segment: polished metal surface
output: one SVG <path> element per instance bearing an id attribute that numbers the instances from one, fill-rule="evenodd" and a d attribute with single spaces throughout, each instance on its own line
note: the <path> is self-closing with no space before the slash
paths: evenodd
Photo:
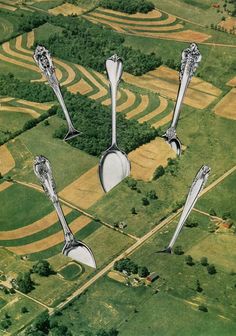
<path id="1" fill-rule="evenodd" d="M 36 63 L 40 69 L 47 79 L 49 84 L 52 88 L 60 104 L 65 116 L 68 126 L 68 132 L 64 139 L 66 141 L 75 137 L 81 133 L 75 129 L 73 125 L 68 111 L 63 98 L 58 80 L 55 73 L 55 68 L 53 64 L 51 56 L 49 52 L 44 46 L 38 45 L 35 50 L 33 57 Z"/>
<path id="2" fill-rule="evenodd" d="M 96 268 L 96 264 L 95 259 L 93 253 L 89 247 L 84 243 L 82 241 L 76 240 L 67 223 L 56 192 L 56 187 L 51 168 L 50 164 L 47 158 L 41 155 L 35 158 L 33 167 L 36 175 L 39 179 L 44 190 L 46 194 L 52 202 L 54 206 L 58 216 L 60 222 L 63 229 L 65 239 L 65 243 L 62 252 L 64 255 L 68 256 L 77 261 L 91 267 Z"/>
<path id="3" fill-rule="evenodd" d="M 208 166 L 205 165 L 201 167 L 193 181 L 186 200 L 181 216 L 176 229 L 172 238 L 169 244 L 164 250 L 159 252 L 167 252 L 171 253 L 174 245 L 187 219 L 197 200 L 206 183 L 211 170 Z"/>
<path id="4" fill-rule="evenodd" d="M 99 165 L 99 175 L 102 186 L 105 192 L 109 191 L 118 184 L 126 177 L 130 175 L 130 163 L 128 159 L 126 154 L 118 148 L 117 144 L 116 131 L 116 104 L 118 84 L 119 84 L 122 74 L 122 67 L 123 69 L 122 60 L 116 55 L 114 55 L 106 61 L 106 69 L 108 78 L 110 85 L 111 100 L 112 112 L 112 143 L 110 147 L 103 153 Z"/>
<path id="5" fill-rule="evenodd" d="M 173 115 L 170 127 L 168 128 L 166 132 L 163 136 L 177 154 L 177 155 L 181 155 L 181 143 L 176 133 L 176 129 L 179 118 L 181 108 L 182 104 L 186 91 L 191 79 L 195 72 L 201 59 L 202 58 L 197 46 L 195 43 L 191 43 L 189 48 L 183 50 L 181 60 L 181 67 L 179 75 L 180 83 L 178 92 L 176 102 L 173 113 Z"/>

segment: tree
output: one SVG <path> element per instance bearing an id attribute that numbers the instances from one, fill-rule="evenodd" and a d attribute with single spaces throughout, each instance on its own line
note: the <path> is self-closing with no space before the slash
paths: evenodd
<path id="1" fill-rule="evenodd" d="M 63 325 L 60 325 L 56 327 L 51 330 L 51 332 L 52 336 L 72 336 L 72 334 L 69 330 L 67 326 Z"/>
<path id="2" fill-rule="evenodd" d="M 36 273 L 40 275 L 41 276 L 49 276 L 52 272 L 51 266 L 47 260 L 41 260 L 39 261 L 35 264 L 34 264 L 32 269 L 34 273 Z"/>
<path id="3" fill-rule="evenodd" d="M 5 319 L 1 321 L 1 327 L 6 330 L 7 329 L 12 325 L 12 323 L 10 319 Z"/>
<path id="4" fill-rule="evenodd" d="M 182 246 L 178 245 L 174 248 L 174 252 L 176 255 L 180 255 L 184 254 L 184 252 L 182 248 Z"/>
<path id="5" fill-rule="evenodd" d="M 190 228 L 197 227 L 198 226 L 198 222 L 194 219 L 192 219 L 192 220 L 188 218 L 186 222 L 185 226 Z"/>
<path id="6" fill-rule="evenodd" d="M 136 190 L 137 188 L 137 181 L 131 178 L 130 177 L 127 181 L 127 183 L 128 187 L 132 190 Z"/>
<path id="7" fill-rule="evenodd" d="M 16 280 L 16 284 L 19 290 L 24 293 L 26 294 L 30 292 L 34 287 L 34 284 L 31 278 L 31 276 L 30 272 L 24 272 L 26 273 L 21 273 L 17 276 Z"/>
<path id="8" fill-rule="evenodd" d="M 210 209 L 209 214 L 212 216 L 217 216 L 217 215 L 214 209 Z"/>
<path id="9" fill-rule="evenodd" d="M 44 312 L 38 316 L 35 321 L 33 325 L 33 327 L 37 330 L 42 332 L 46 334 L 48 334 L 50 327 L 50 323 L 49 316 L 48 312 Z"/>
<path id="10" fill-rule="evenodd" d="M 185 259 L 187 265 L 192 266 L 194 265 L 193 259 L 191 255 L 187 255 Z"/>
<path id="11" fill-rule="evenodd" d="M 142 204 L 145 206 L 149 205 L 149 202 L 147 198 L 145 197 L 143 197 L 142 200 Z"/>
<path id="12" fill-rule="evenodd" d="M 44 122 L 44 126 L 49 126 L 50 124 L 48 119 L 47 118 Z"/>
<path id="13" fill-rule="evenodd" d="M 202 286 L 201 288 L 200 282 L 201 281 L 197 280 L 196 285 L 196 291 L 200 293 L 201 292 L 203 291 Z"/>
<path id="14" fill-rule="evenodd" d="M 199 310 L 204 312 L 208 312 L 208 308 L 203 304 L 199 305 L 198 308 Z"/>
<path id="15" fill-rule="evenodd" d="M 207 257 L 202 257 L 200 261 L 201 265 L 206 266 L 208 266 L 208 261 Z"/>
<path id="16" fill-rule="evenodd" d="M 145 266 L 141 266 L 143 267 L 139 267 L 138 272 L 139 276 L 143 278 L 148 276 L 150 273 L 147 267 Z"/>
<path id="17" fill-rule="evenodd" d="M 24 314 L 28 312 L 28 311 L 27 307 L 23 306 L 21 309 L 21 313 Z"/>
<path id="18" fill-rule="evenodd" d="M 131 210 L 132 215 L 133 214 L 137 214 L 135 207 L 132 207 Z"/>
<path id="19" fill-rule="evenodd" d="M 156 180 L 165 174 L 165 170 L 163 166 L 161 165 L 157 167 L 153 175 L 153 180 Z"/>
<path id="20" fill-rule="evenodd" d="M 211 275 L 216 273 L 216 269 L 214 265 L 212 264 L 211 264 L 207 266 L 207 270 L 210 275 L 211 273 Z"/>
<path id="21" fill-rule="evenodd" d="M 157 195 L 155 190 L 149 190 L 151 191 L 147 192 L 147 197 L 153 200 L 158 199 Z"/>

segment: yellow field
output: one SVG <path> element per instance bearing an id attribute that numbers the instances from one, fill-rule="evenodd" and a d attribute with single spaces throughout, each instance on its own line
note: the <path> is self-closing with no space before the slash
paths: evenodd
<path id="1" fill-rule="evenodd" d="M 12 184 L 12 182 L 4 181 L 4 182 L 0 184 L 0 192 L 5 190 L 11 186 Z M 1 238 L 1 233 L 0 236 Z"/>
<path id="2" fill-rule="evenodd" d="M 70 92 L 75 94 L 78 93 L 83 94 L 81 95 L 87 94 L 93 90 L 92 86 L 90 85 L 82 78 L 82 79 L 78 80 L 80 81 L 68 87 L 68 89 Z"/>
<path id="3" fill-rule="evenodd" d="M 115 271 L 111 271 L 107 274 L 108 276 L 108 277 L 121 283 L 126 283 L 126 279 L 125 276 L 120 273 L 119 273 Z"/>
<path id="4" fill-rule="evenodd" d="M 152 19 L 156 18 L 157 19 L 161 17 L 162 15 L 162 13 L 161 12 L 157 10 L 154 10 L 147 13 L 144 13 L 128 14 L 120 12 L 119 11 L 119 16 L 122 16 L 137 19 Z M 118 12 L 113 10 L 101 8 L 99 9 L 103 11 L 101 12 L 107 13 L 113 15 L 117 15 Z"/>
<path id="5" fill-rule="evenodd" d="M 66 3 L 63 4 L 59 6 L 48 10 L 48 12 L 54 15 L 58 15 L 61 14 L 65 16 L 68 16 L 74 14 L 79 15 L 83 13 L 84 11 L 85 10 L 81 8 L 72 4 Z"/>
<path id="6" fill-rule="evenodd" d="M 134 76 L 128 73 L 124 73 L 123 79 L 128 83 L 138 86 L 142 88 L 147 89 L 166 97 L 175 100 L 178 90 L 179 85 L 178 72 L 163 66 L 153 71 L 151 71 L 139 77 Z M 193 107 L 201 109 L 205 108 L 215 100 L 216 96 L 219 96 L 222 91 L 215 87 L 211 84 L 199 79 L 194 77 L 187 91 L 184 101 L 184 103 Z"/>
<path id="7" fill-rule="evenodd" d="M 227 20 L 220 21 L 222 22 L 218 25 L 228 30 L 229 32 L 232 29 L 236 28 L 236 18 L 234 17 L 229 17 L 227 18 L 225 19 Z"/>
<path id="8" fill-rule="evenodd" d="M 11 154 L 6 145 L 2 145 L 1 147 L 0 145 L 0 171 L 2 175 L 4 175 L 6 174 L 15 167 L 15 163 L 14 159 Z"/>
<path id="9" fill-rule="evenodd" d="M 98 168 L 99 167 L 95 166 L 65 188 L 59 193 L 59 196 L 69 202 L 84 209 L 86 209 L 90 207 L 104 195 L 99 179 L 98 174 Z"/>
<path id="10" fill-rule="evenodd" d="M 230 119 L 236 120 L 236 88 L 232 89 L 231 90 L 231 91 L 222 98 L 219 103 L 215 106 L 214 111 L 217 115 Z"/>
<path id="11" fill-rule="evenodd" d="M 160 96 L 159 98 L 160 100 L 160 105 L 155 109 L 151 112 L 147 114 L 143 117 L 139 119 L 138 118 L 138 122 L 142 123 L 148 121 L 164 111 L 167 108 L 168 104 L 168 100 Z"/>
<path id="12" fill-rule="evenodd" d="M 164 139 L 156 138 L 156 139 L 146 144 L 141 146 L 135 150 L 131 152 L 128 156 L 131 163 L 131 174 L 135 179 L 140 180 L 148 181 L 152 179 L 154 171 L 159 165 L 166 166 L 168 158 L 174 158 L 175 154 L 174 152 Z"/>
<path id="13" fill-rule="evenodd" d="M 38 252 L 43 251 L 52 247 L 64 241 L 64 235 L 62 231 L 62 230 L 41 240 L 28 244 L 20 246 L 8 247 L 6 248 L 13 252 L 19 255 L 30 254 Z M 70 228 L 74 234 L 87 225 L 91 222 L 91 219 L 85 216 L 81 216 L 77 218 L 70 224 Z"/>
<path id="14" fill-rule="evenodd" d="M 31 224 L 14 230 L 6 231 L 0 231 L 0 240 L 13 240 L 23 238 L 31 235 L 46 229 L 55 224 L 58 220 L 57 214 L 54 210 L 52 213 L 50 213 L 42 218 Z M 72 210 L 66 206 L 63 206 L 63 209 L 65 216 L 69 214 Z"/>
<path id="15" fill-rule="evenodd" d="M 128 113 L 126 114 L 126 118 L 129 119 L 130 119 L 137 115 L 143 111 L 148 107 L 149 101 L 149 97 L 146 95 L 141 95 L 141 101 L 139 105 L 134 109 Z"/>

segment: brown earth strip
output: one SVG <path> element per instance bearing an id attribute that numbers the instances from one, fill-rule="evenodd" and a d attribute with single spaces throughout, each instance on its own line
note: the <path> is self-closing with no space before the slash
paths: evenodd
<path id="1" fill-rule="evenodd" d="M 41 110 L 45 111 L 49 110 L 52 105 L 53 107 L 53 103 L 49 104 L 50 103 L 41 103 L 33 102 L 21 99 L 19 99 L 18 98 L 17 103 L 21 103 L 20 104 L 29 106 L 34 107 Z"/>
<path id="2" fill-rule="evenodd" d="M 143 117 L 139 119 L 138 118 L 138 122 L 142 123 L 150 120 L 155 117 L 161 113 L 167 108 L 168 104 L 168 100 L 160 96 L 159 98 L 160 100 L 160 105 L 153 111 L 147 114 Z"/>
<path id="3" fill-rule="evenodd" d="M 99 12 L 92 12 L 88 15 L 99 19 L 104 19 L 108 21 L 111 21 L 118 24 L 126 23 L 134 25 L 146 26 L 150 25 L 151 26 L 168 25 L 174 23 L 176 20 L 176 18 L 172 16 L 170 16 L 166 19 L 157 21 L 148 21 L 148 19 L 144 21 L 132 20 L 115 17 L 116 16 L 111 16 L 105 15 Z"/>
<path id="4" fill-rule="evenodd" d="M 12 6 L 6 5 L 8 4 L 2 4 L 1 2 L 0 7 L 0 8 L 12 11 L 14 11 L 18 8 Z"/>
<path id="5" fill-rule="evenodd" d="M 0 105 L 0 112 L 3 111 L 5 111 L 17 113 L 23 113 L 31 115 L 33 118 L 37 118 L 40 114 L 37 112 L 35 110 L 23 107 L 15 106 L 8 106 Z"/>
<path id="6" fill-rule="evenodd" d="M 68 89 L 70 92 L 75 94 L 79 92 L 80 94 L 84 95 L 89 93 L 93 90 L 92 86 L 87 83 L 82 77 L 78 82 L 68 87 Z"/>
<path id="7" fill-rule="evenodd" d="M 129 119 L 130 119 L 142 112 L 148 107 L 149 103 L 149 96 L 147 95 L 141 95 L 141 101 L 139 105 L 133 110 L 126 114 L 126 118 Z"/>
<path id="8" fill-rule="evenodd" d="M 26 45 L 28 49 L 29 47 L 29 49 L 34 45 L 35 37 L 34 30 L 33 30 L 28 33 L 27 34 L 27 43 Z"/>
<path id="9" fill-rule="evenodd" d="M 64 235 L 62 231 L 60 231 L 41 240 L 39 240 L 35 242 L 21 246 L 7 247 L 7 249 L 19 255 L 22 255 L 36 253 L 50 248 L 64 241 Z M 91 222 L 91 219 L 83 215 L 77 218 L 69 225 L 73 233 L 76 233 Z"/>
<path id="10" fill-rule="evenodd" d="M 58 220 L 57 213 L 54 211 L 47 215 L 31 224 L 14 230 L 4 231 L 0 231 L 0 240 L 13 240 L 23 238 L 29 236 L 46 229 L 50 227 L 55 224 Z M 65 215 L 68 215 L 72 210 L 72 209 L 64 205 L 62 207 Z"/>
<path id="11" fill-rule="evenodd" d="M 185 30 L 180 32 L 166 33 L 155 33 L 143 32 L 137 33 L 136 31 L 136 35 L 147 37 L 156 38 L 161 38 L 165 39 L 181 41 L 186 42 L 190 42 L 195 41 L 193 42 L 199 43 L 203 42 L 207 40 L 212 36 L 210 35 L 190 30 Z"/>
<path id="12" fill-rule="evenodd" d="M 152 179 L 154 171 L 159 165 L 166 166 L 168 158 L 174 158 L 175 154 L 171 148 L 164 140 L 160 138 L 156 138 L 156 139 L 146 144 L 141 146 L 135 150 L 131 152 L 128 156 L 131 163 L 131 175 L 136 179 L 140 180 L 149 181 Z"/>
<path id="13" fill-rule="evenodd" d="M 9 171 L 15 167 L 15 163 L 14 159 L 11 154 L 6 145 L 2 145 L 1 147 L 0 145 L 0 171 L 2 175 L 4 175 L 8 173 Z"/>
<path id="14" fill-rule="evenodd" d="M 95 166 L 65 188 L 59 193 L 60 197 L 73 204 L 84 209 L 88 209 L 90 207 L 104 195 L 99 179 L 98 174 L 98 166 Z"/>
<path id="15" fill-rule="evenodd" d="M 158 128 L 170 122 L 172 118 L 173 112 L 172 110 L 167 116 L 153 124 L 151 126 L 155 128 Z"/>
<path id="16" fill-rule="evenodd" d="M 10 187 L 13 183 L 12 182 L 4 181 L 4 182 L 0 184 L 0 192 L 5 190 Z M 1 238 L 1 233 L 0 235 L 0 240 Z"/>
<path id="17" fill-rule="evenodd" d="M 225 95 L 215 107 L 214 110 L 215 113 L 220 116 L 225 118 L 230 119 L 236 120 L 236 88 L 232 88 L 230 92 Z"/>
<path id="18" fill-rule="evenodd" d="M 123 103 L 117 106 L 117 112 L 121 112 L 128 108 L 129 108 L 135 103 L 136 97 L 134 93 L 127 89 L 123 89 L 123 90 L 127 95 L 127 100 Z"/>
<path id="19" fill-rule="evenodd" d="M 154 10 L 144 14 L 145 13 L 128 14 L 121 12 L 116 11 L 108 9 L 100 8 L 98 8 L 99 10 L 105 13 L 111 14 L 115 16 L 116 15 L 132 18 L 143 19 L 152 19 L 159 18 L 163 15 L 162 14 L 160 11 L 156 10 Z"/>
<path id="20" fill-rule="evenodd" d="M 61 14 L 65 16 L 68 16 L 74 14 L 78 15 L 82 14 L 85 10 L 82 8 L 72 4 L 66 3 L 65 3 L 61 5 L 48 10 L 48 12 L 54 15 L 58 15 Z"/>

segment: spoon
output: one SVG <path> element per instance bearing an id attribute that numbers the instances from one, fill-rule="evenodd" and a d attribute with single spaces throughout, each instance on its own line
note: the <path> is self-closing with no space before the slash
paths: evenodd
<path id="1" fill-rule="evenodd" d="M 49 162 L 47 158 L 41 155 L 35 157 L 33 169 L 36 175 L 39 179 L 44 190 L 46 194 L 52 202 L 54 206 L 58 216 L 60 222 L 63 229 L 65 239 L 65 243 L 61 253 L 77 261 L 93 268 L 96 268 L 96 264 L 93 253 L 87 245 L 81 241 L 77 240 L 74 236 L 67 223 L 56 192 L 56 187 L 54 179 L 52 174 L 52 170 Z"/>
<path id="2" fill-rule="evenodd" d="M 204 186 L 207 181 L 209 174 L 211 170 L 207 165 L 205 165 L 201 167 L 193 181 L 186 200 L 180 219 L 176 229 L 172 238 L 169 244 L 164 250 L 158 252 L 163 252 L 172 253 L 172 250 L 175 243 L 187 219 L 197 200 L 201 191 L 203 190 Z"/>
<path id="3" fill-rule="evenodd" d="M 51 56 L 49 52 L 44 46 L 38 45 L 35 50 L 33 57 L 36 63 L 39 67 L 41 71 L 45 76 L 47 79 L 49 84 L 52 88 L 60 104 L 65 116 L 68 126 L 69 131 L 68 132 L 64 139 L 66 141 L 71 139 L 77 136 L 82 133 L 75 129 L 73 125 L 69 114 L 63 98 L 58 80 L 55 73 L 55 69 L 52 60 Z"/>
<path id="4" fill-rule="evenodd" d="M 122 74 L 122 68 L 123 66 L 122 61 L 116 54 L 106 60 L 106 69 L 108 78 L 110 85 L 111 98 L 112 114 L 112 143 L 110 147 L 102 154 L 99 165 L 99 175 L 101 184 L 105 192 L 109 191 L 118 184 L 125 178 L 130 175 L 130 163 L 128 159 L 126 154 L 118 148 L 117 144 L 116 133 L 116 104 L 118 84 L 119 84 Z"/>
<path id="5" fill-rule="evenodd" d="M 176 129 L 180 113 L 181 106 L 188 86 L 191 80 L 191 79 L 195 72 L 202 57 L 200 53 L 196 44 L 195 43 L 191 43 L 189 48 L 184 49 L 182 53 L 181 63 L 181 67 L 180 71 L 179 76 L 180 83 L 176 102 L 170 127 L 168 128 L 166 132 L 163 136 L 177 154 L 179 157 L 181 154 L 181 143 L 179 139 L 176 134 Z"/>

